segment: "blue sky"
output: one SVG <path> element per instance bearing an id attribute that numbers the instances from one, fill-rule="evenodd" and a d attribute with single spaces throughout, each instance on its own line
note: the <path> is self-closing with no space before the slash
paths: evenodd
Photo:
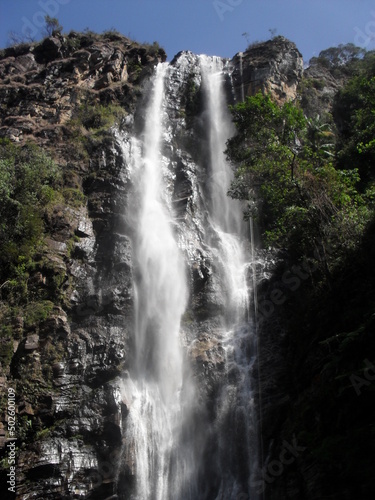
<path id="1" fill-rule="evenodd" d="M 190 50 L 194 52 L 229 57 L 246 48 L 248 42 L 270 39 L 270 29 L 294 41 L 307 61 L 322 50 L 343 43 L 351 42 L 369 49 L 375 49 L 375 0 L 0 0 L 0 48 L 7 45 L 9 32 L 30 33 L 38 40 L 41 36 L 40 26 L 46 13 L 58 18 L 65 31 L 89 29 L 99 32 L 113 28 L 126 35 L 143 43 L 157 41 L 166 49 L 169 61 L 179 50 Z"/>

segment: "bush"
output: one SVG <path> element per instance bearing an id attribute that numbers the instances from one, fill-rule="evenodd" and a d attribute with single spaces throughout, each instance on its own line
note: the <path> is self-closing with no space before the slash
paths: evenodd
<path id="1" fill-rule="evenodd" d="M 35 266 L 34 257 L 41 248 L 44 240 L 44 211 L 53 202 L 61 186 L 62 180 L 61 170 L 43 150 L 32 143 L 22 147 L 13 144 L 6 140 L 0 140 L 0 239 L 2 243 L 0 250 L 0 285 L 7 280 L 11 282 L 2 293 L 9 293 L 16 301 L 24 297 L 27 292 L 27 282 L 30 272 Z"/>
<path id="2" fill-rule="evenodd" d="M 62 32 L 63 28 L 60 24 L 57 18 L 51 17 L 47 14 L 45 17 L 45 24 L 44 33 L 46 36 L 50 36 Z"/>
<path id="3" fill-rule="evenodd" d="M 46 320 L 49 316 L 54 306 L 54 304 L 50 301 L 47 300 L 39 302 L 33 302 L 27 305 L 24 311 L 24 318 L 25 326 L 28 327 L 39 324 L 41 322 Z"/>
<path id="4" fill-rule="evenodd" d="M 64 188 L 62 192 L 64 198 L 67 204 L 74 207 L 78 207 L 84 204 L 85 200 L 86 200 L 85 196 L 81 190 L 76 188 Z"/>
<path id="5" fill-rule="evenodd" d="M 115 125 L 119 125 L 126 113 L 124 109 L 116 105 L 106 105 L 85 103 L 80 108 L 77 117 L 72 123 L 75 127 L 82 125 L 88 130 L 97 134 L 106 131 Z"/>

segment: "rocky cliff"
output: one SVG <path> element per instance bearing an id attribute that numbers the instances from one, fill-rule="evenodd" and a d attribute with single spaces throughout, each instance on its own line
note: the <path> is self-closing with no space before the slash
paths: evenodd
<path id="1" fill-rule="evenodd" d="M 116 112 L 103 122 L 94 109 L 117 106 L 125 120 L 134 110 L 141 91 L 140 83 L 165 56 L 163 50 L 153 46 L 141 46 L 117 35 L 99 36 L 72 33 L 66 37 L 56 35 L 34 46 L 27 45 L 4 51 L 0 63 L 2 83 L 0 87 L 1 135 L 20 145 L 31 142 L 43 147 L 63 169 L 65 187 L 84 193 L 86 202 L 75 207 L 57 203 L 46 216 L 46 233 L 41 263 L 30 277 L 36 294 L 58 280 L 61 298 L 44 319 L 25 326 L 22 315 L 15 319 L 21 331 L 9 366 L 2 365 L 2 394 L 6 395 L 8 386 L 17 391 L 18 434 L 19 438 L 17 499 L 30 494 L 36 498 L 72 498 L 85 496 L 94 490 L 97 499 L 111 494 L 121 439 L 122 419 L 127 414 L 114 379 L 124 370 L 128 353 L 127 330 L 132 323 L 132 304 L 131 267 L 125 217 L 126 188 L 128 183 L 122 152 L 109 128 L 115 121 Z M 93 112 L 85 117 L 93 122 L 82 123 L 81 112 L 88 107 Z M 88 140 L 83 147 L 76 138 L 80 133 Z M 2 417 L 6 429 L 6 415 L 4 407 Z M 104 128 L 94 137 L 99 127 Z"/>
<path id="2" fill-rule="evenodd" d="M 281 103 L 287 100 L 294 100 L 296 97 L 297 89 L 302 77 L 303 71 L 303 59 L 295 44 L 281 36 L 279 36 L 267 42 L 250 45 L 245 52 L 240 52 L 232 59 L 235 67 L 233 74 L 233 80 L 236 96 L 238 100 L 242 100 L 247 96 L 254 95 L 259 91 L 271 94 L 275 100 Z"/>
<path id="3" fill-rule="evenodd" d="M 51 205 L 44 215 L 45 237 L 35 266 L 28 277 L 29 293 L 27 300 L 10 311 L 5 305 L 11 298 L 5 286 L 0 297 L 3 319 L 10 325 L 12 336 L 1 342 L 12 347 L 10 355 L 1 365 L 1 392 L 5 403 L 9 387 L 16 391 L 17 425 L 17 498 L 69 499 L 74 498 L 128 498 L 134 484 L 134 464 L 127 458 L 119 470 L 129 408 L 121 393 L 121 380 L 128 369 L 133 347 L 134 310 L 132 248 L 132 185 L 129 136 L 143 128 L 145 102 L 155 64 L 166 59 L 165 52 L 156 45 L 139 45 L 115 33 L 100 35 L 71 33 L 67 36 L 55 35 L 37 44 L 19 46 L 2 51 L 0 61 L 0 136 L 20 146 L 33 142 L 47 151 L 63 171 L 63 188 L 76 200 L 64 199 Z M 205 199 L 209 174 L 202 166 L 207 155 L 201 73 L 196 55 L 182 52 L 171 63 L 173 69 L 167 96 L 170 129 L 164 145 L 169 181 L 169 200 L 179 222 L 178 235 L 190 266 L 190 303 L 183 320 L 184 335 L 199 388 L 199 398 L 206 401 L 201 414 L 194 417 L 215 421 L 215 399 L 224 376 L 224 353 L 219 332 L 224 299 L 214 254 L 208 244 L 208 220 Z M 259 90 L 271 92 L 278 101 L 296 98 L 297 85 L 302 75 L 302 58 L 293 44 L 279 36 L 273 41 L 255 47 L 225 63 L 225 76 L 228 90 L 232 79 L 234 86 L 227 99 L 232 102 Z M 201 484 L 207 483 L 205 498 L 215 498 L 218 493 L 213 464 L 208 464 L 202 473 Z M 39 304 L 33 296 L 50 300 L 50 305 L 42 315 L 26 315 L 30 303 Z M 6 456 L 7 420 L 5 404 L 2 408 L 2 454 Z M 213 431 L 206 448 L 207 458 L 220 451 Z M 5 466 L 1 475 L 4 485 L 7 470 Z M 208 482 L 204 473 L 213 474 Z"/>

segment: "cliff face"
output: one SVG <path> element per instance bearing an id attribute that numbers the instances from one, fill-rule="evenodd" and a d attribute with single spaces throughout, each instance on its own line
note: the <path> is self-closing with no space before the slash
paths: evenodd
<path id="1" fill-rule="evenodd" d="M 134 110 L 135 97 L 138 91 L 137 85 L 152 69 L 155 62 L 165 60 L 166 56 L 163 50 L 156 46 L 140 46 L 117 34 L 111 34 L 101 37 L 92 34 L 84 35 L 72 32 L 66 37 L 58 35 L 46 39 L 35 46 L 23 45 L 3 50 L 0 65 L 1 90 L 0 101 L 2 112 L 2 121 L 0 135 L 18 142 L 36 137 L 39 143 L 50 140 L 62 139 L 65 131 L 63 127 L 71 118 L 80 105 L 88 96 L 101 103 L 120 103 L 128 111 Z"/>
<path id="2" fill-rule="evenodd" d="M 128 458 L 120 471 L 122 445 L 126 431 L 129 402 L 122 398 L 121 381 L 129 366 L 133 349 L 134 305 L 132 246 L 134 228 L 131 221 L 133 209 L 130 136 L 144 125 L 144 101 L 149 91 L 149 78 L 157 62 L 165 60 L 165 53 L 156 46 L 142 46 L 116 34 L 101 36 L 71 33 L 68 37 L 54 36 L 35 46 L 26 46 L 5 50 L 0 61 L 0 135 L 21 146 L 30 141 L 42 146 L 63 169 L 65 186 L 82 192 L 88 202 L 74 206 L 58 203 L 45 215 L 46 233 L 41 262 L 30 277 L 36 292 L 57 283 L 61 299 L 43 319 L 26 323 L 21 314 L 11 320 L 18 331 L 10 364 L 2 366 L 1 390 L 5 397 L 9 387 L 15 388 L 20 440 L 18 454 L 17 498 L 105 498 L 122 491 L 126 499 L 134 484 L 134 463 Z M 209 240 L 210 226 L 205 198 L 210 175 L 204 167 L 207 149 L 201 75 L 198 57 L 190 53 L 181 53 L 174 59 L 166 98 L 170 125 L 164 145 L 169 192 L 167 196 L 179 222 L 177 233 L 189 265 L 190 304 L 183 320 L 183 329 L 199 391 L 199 399 L 206 401 L 196 419 L 203 418 L 213 425 L 216 417 L 215 399 L 226 375 L 224 371 L 225 357 L 220 335 L 224 302 L 223 285 L 216 271 L 220 267 Z M 260 90 L 271 92 L 277 100 L 294 99 L 298 82 L 302 74 L 302 59 L 294 45 L 280 37 L 232 58 L 224 72 L 227 85 L 233 80 L 235 100 L 241 100 L 242 84 L 246 96 Z M 212 474 L 206 498 L 218 494 L 214 466 L 209 463 L 204 471 Z M 224 430 L 217 426 L 208 440 L 206 453 L 219 453 L 216 432 Z M 3 410 L 3 428 L 7 426 Z M 233 468 L 242 468 L 239 460 Z M 241 435 L 235 438 L 240 445 Z"/>
<path id="3" fill-rule="evenodd" d="M 250 47 L 244 52 L 237 53 L 233 60 L 235 68 L 233 72 L 233 81 L 237 99 L 240 100 L 247 96 L 253 95 L 260 91 L 271 94 L 275 100 L 281 103 L 287 100 L 293 100 L 296 98 L 297 88 L 303 75 L 303 61 L 302 56 L 294 44 L 283 37 L 279 36 L 267 42 L 256 44 Z"/>
<path id="4" fill-rule="evenodd" d="M 26 46 L 5 50 L 0 63 L 1 84 L 0 89 L 1 123 L 0 134 L 21 146 L 29 141 L 43 147 L 63 169 L 65 186 L 84 194 L 88 202 L 76 208 L 59 203 L 46 216 L 46 236 L 42 257 L 43 262 L 30 278 L 36 291 L 43 293 L 58 279 L 62 298 L 45 319 L 26 326 L 21 315 L 18 319 L 21 339 L 15 343 L 11 365 L 2 367 L 1 389 L 4 396 L 10 386 L 17 391 L 18 433 L 21 441 L 18 454 L 17 499 L 31 494 L 36 498 L 71 498 L 95 492 L 96 498 L 102 498 L 112 491 L 121 443 L 122 419 L 126 412 L 115 379 L 124 369 L 128 353 L 127 330 L 133 322 L 130 250 L 125 218 L 126 191 L 129 181 L 123 162 L 123 153 L 113 134 L 105 129 L 90 140 L 90 131 L 99 130 L 95 123 L 74 122 L 83 107 L 121 106 L 124 117 L 131 114 L 141 93 L 140 83 L 166 55 L 160 48 L 140 46 L 120 36 L 103 37 L 71 33 L 68 37 L 51 37 L 34 47 Z M 84 148 L 74 138 L 80 133 L 89 140 Z M 3 406 L 2 417 L 6 429 L 5 410 Z M 109 128 L 111 121 L 98 124 Z M 95 113 L 87 119 L 95 120 Z"/>

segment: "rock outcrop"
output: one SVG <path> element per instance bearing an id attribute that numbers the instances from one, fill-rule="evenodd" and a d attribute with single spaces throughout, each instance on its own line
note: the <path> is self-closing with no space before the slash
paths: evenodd
<path id="1" fill-rule="evenodd" d="M 327 117 L 327 113 L 331 113 L 335 96 L 339 90 L 344 85 L 348 78 L 344 71 L 337 69 L 331 69 L 323 64 L 317 58 L 312 60 L 309 67 L 305 69 L 304 74 L 299 86 L 298 91 L 300 98 L 301 105 L 307 118 Z"/>
<path id="2" fill-rule="evenodd" d="M 134 101 L 135 88 L 144 77 L 151 72 L 156 61 L 163 61 L 166 57 L 165 52 L 155 46 L 143 46 L 132 42 L 125 37 L 114 34 L 99 36 L 92 34 L 85 35 L 72 32 L 67 36 L 58 35 L 44 39 L 40 44 L 4 49 L 0 58 L 0 77 L 1 81 L 0 102 L 1 118 L 0 137 L 9 137 L 12 141 L 20 142 L 37 136 L 38 141 L 60 138 L 63 132 L 62 127 L 73 117 L 74 113 L 83 102 L 89 98 L 102 102 L 120 103 L 127 110 L 134 111 Z"/>
<path id="3" fill-rule="evenodd" d="M 267 42 L 259 43 L 249 47 L 245 52 L 240 52 L 236 54 L 232 60 L 234 68 L 232 77 L 237 100 L 243 100 L 244 97 L 256 94 L 259 91 L 271 94 L 277 102 L 282 103 L 288 100 L 295 100 L 297 96 L 297 89 L 303 74 L 303 60 L 301 55 L 294 43 L 281 36 L 279 36 Z"/>
<path id="4" fill-rule="evenodd" d="M 87 198 L 87 203 L 70 206 L 59 204 L 46 214 L 45 224 L 48 235 L 45 240 L 41 271 L 36 271 L 29 281 L 36 290 L 48 290 L 53 286 L 58 288 L 62 298 L 62 305 L 46 304 L 46 318 L 26 326 L 21 316 L 17 324 L 21 341 L 15 342 L 13 355 L 9 366 L 2 366 L 1 392 L 5 399 L 9 386 L 16 390 L 17 434 L 19 441 L 17 455 L 17 499 L 31 494 L 36 498 L 71 498 L 86 497 L 94 490 L 97 499 L 111 495 L 118 467 L 123 423 L 127 410 L 120 397 L 118 376 L 126 369 L 128 350 L 128 327 L 133 324 L 132 309 L 132 278 L 130 241 L 126 234 L 125 205 L 129 179 L 121 150 L 113 134 L 104 129 L 91 141 L 89 127 L 97 129 L 104 124 L 88 123 L 82 125 L 80 112 L 82 108 L 93 110 L 98 106 L 117 106 L 123 109 L 123 118 L 132 113 L 140 95 L 142 82 L 166 55 L 160 47 L 139 45 L 117 34 L 102 35 L 71 33 L 67 36 L 53 36 L 36 45 L 26 45 L 2 51 L 0 62 L 0 136 L 20 145 L 32 142 L 44 148 L 63 169 L 66 188 Z M 2 406 L 2 453 L 6 455 L 6 410 Z M 86 134 L 88 142 L 83 149 L 75 140 L 76 133 Z M 111 120 L 103 125 L 109 129 Z"/>

